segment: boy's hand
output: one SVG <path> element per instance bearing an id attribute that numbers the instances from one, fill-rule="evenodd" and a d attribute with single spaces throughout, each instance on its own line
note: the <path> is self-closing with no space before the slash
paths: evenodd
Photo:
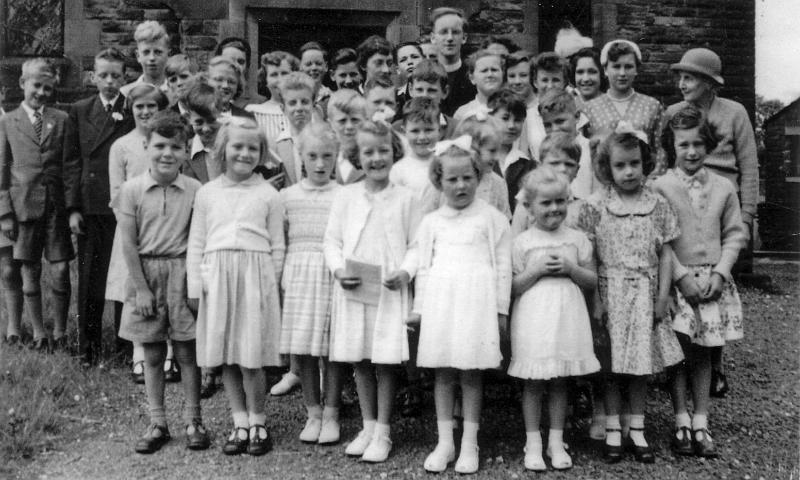
<path id="1" fill-rule="evenodd" d="M 198 312 L 199 308 L 199 299 L 195 298 L 188 298 L 187 301 L 187 305 L 190 311 L 196 316 Z"/>
<path id="2" fill-rule="evenodd" d="M 6 216 L 0 220 L 0 230 L 9 240 L 15 241 L 18 234 L 17 223 L 14 218 L 10 216 Z"/>
<path id="3" fill-rule="evenodd" d="M 725 281 L 721 274 L 713 271 L 710 277 L 709 284 L 703 294 L 703 301 L 715 301 L 719 299 L 723 290 Z"/>
<path id="4" fill-rule="evenodd" d="M 81 213 L 76 211 L 70 214 L 69 220 L 69 224 L 71 232 L 76 235 L 84 235 L 84 229 L 83 231 L 84 225 L 83 218 Z"/>
<path id="5" fill-rule="evenodd" d="M 398 270 L 388 274 L 383 281 L 383 285 L 387 288 L 391 290 L 396 290 L 409 283 L 410 279 L 409 275 L 406 271 L 402 270 Z"/>
<path id="6" fill-rule="evenodd" d="M 343 289 L 347 290 L 351 290 L 356 288 L 361 284 L 361 280 L 359 277 L 347 276 L 345 269 L 337 269 L 334 274 L 335 279 L 339 282 Z"/>
<path id="7" fill-rule="evenodd" d="M 681 293 L 689 304 L 692 306 L 696 306 L 703 299 L 703 295 L 699 287 L 691 275 L 687 274 L 678 281 L 678 288 Z"/>
<path id="8" fill-rule="evenodd" d="M 406 327 L 408 331 L 416 331 L 419 326 L 421 322 L 421 315 L 416 313 L 411 313 L 405 321 Z"/>
<path id="9" fill-rule="evenodd" d="M 136 290 L 136 304 L 135 311 L 145 317 L 152 317 L 155 313 L 155 299 L 149 288 Z"/>

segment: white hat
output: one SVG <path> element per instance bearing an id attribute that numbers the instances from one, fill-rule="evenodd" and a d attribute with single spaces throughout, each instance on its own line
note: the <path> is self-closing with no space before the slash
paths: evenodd
<path id="1" fill-rule="evenodd" d="M 563 58 L 568 58 L 576 53 L 583 48 L 593 47 L 593 40 L 588 37 L 582 36 L 579 31 L 570 25 L 570 26 L 563 28 L 558 31 L 554 48 L 554 52 Z"/>

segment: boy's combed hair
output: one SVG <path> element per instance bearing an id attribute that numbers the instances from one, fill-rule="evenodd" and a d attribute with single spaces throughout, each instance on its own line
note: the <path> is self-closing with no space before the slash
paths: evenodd
<path id="1" fill-rule="evenodd" d="M 27 60 L 22 64 L 20 80 L 23 81 L 35 76 L 48 76 L 54 78 L 57 76 L 57 72 L 53 64 L 45 58 L 38 57 Z"/>
<path id="2" fill-rule="evenodd" d="M 182 73 L 187 71 L 194 76 L 198 71 L 198 65 L 192 58 L 184 54 L 177 54 L 168 58 L 165 67 L 165 75 L 168 77 Z"/>
<path id="3" fill-rule="evenodd" d="M 539 103 L 538 108 L 540 115 L 551 114 L 556 115 L 566 112 L 572 114 L 577 113 L 577 107 L 573 95 L 565 90 L 557 89 L 552 89 L 547 91 Z"/>
<path id="4" fill-rule="evenodd" d="M 358 132 L 371 134 L 377 137 L 384 138 L 389 137 L 390 139 L 393 152 L 393 163 L 395 163 L 404 157 L 404 150 L 402 142 L 399 136 L 394 130 L 389 123 L 382 121 L 378 121 L 366 120 L 359 125 Z"/>
<path id="5" fill-rule="evenodd" d="M 327 122 L 312 121 L 303 128 L 298 136 L 297 140 L 298 150 L 302 152 L 309 141 L 313 140 L 322 141 L 326 144 L 333 145 L 338 153 L 339 147 L 339 141 L 334 131 Z"/>
<path id="6" fill-rule="evenodd" d="M 196 79 L 188 87 L 182 100 L 186 109 L 197 114 L 207 121 L 215 121 L 219 108 L 218 101 L 214 88 L 201 79 Z"/>
<path id="7" fill-rule="evenodd" d="M 376 35 L 372 35 L 363 41 L 356 49 L 358 58 L 357 63 L 358 67 L 362 72 L 366 70 L 366 63 L 372 56 L 379 54 L 389 56 L 393 55 L 393 46 L 386 38 Z"/>
<path id="8" fill-rule="evenodd" d="M 170 38 L 164 26 L 160 23 L 154 20 L 141 22 L 136 28 L 134 34 L 135 43 L 146 42 L 152 43 L 163 39 L 168 46 L 170 42 Z"/>
<path id="9" fill-rule="evenodd" d="M 128 93 L 127 97 L 125 99 L 125 109 L 131 111 L 134 103 L 140 99 L 147 97 L 153 99 L 156 103 L 158 107 L 158 110 L 163 110 L 169 105 L 169 101 L 166 95 L 157 87 L 153 85 L 145 83 L 141 83 L 135 85 Z"/>
<path id="10" fill-rule="evenodd" d="M 581 147 L 576 140 L 576 137 L 565 132 L 558 131 L 548 134 L 542 142 L 540 149 L 540 159 L 544 159 L 549 154 L 553 152 L 563 152 L 570 158 L 576 162 L 580 162 L 582 151 Z"/>
<path id="11" fill-rule="evenodd" d="M 215 55 L 217 56 L 221 55 L 225 48 L 231 47 L 242 51 L 245 55 L 245 68 L 249 67 L 252 50 L 249 44 L 245 39 L 238 37 L 228 37 L 220 41 L 215 50 Z"/>
<path id="12" fill-rule="evenodd" d="M 551 73 L 560 72 L 565 82 L 567 81 L 569 68 L 567 61 L 554 52 L 543 52 L 536 56 L 531 63 L 530 72 L 531 80 L 535 81 L 537 73 L 540 71 L 550 72 Z"/>
<path id="13" fill-rule="evenodd" d="M 218 55 L 209 60 L 208 66 L 208 70 L 215 67 L 224 66 L 233 72 L 237 80 L 237 87 L 233 98 L 237 98 L 242 93 L 244 84 L 243 73 L 237 64 L 226 57 Z"/>
<path id="14" fill-rule="evenodd" d="M 408 100 L 403 107 L 403 123 L 414 122 L 421 122 L 432 123 L 439 126 L 440 107 L 431 99 L 426 97 L 416 97 Z"/>
<path id="15" fill-rule="evenodd" d="M 300 63 L 299 59 L 290 53 L 283 51 L 271 51 L 273 52 L 268 52 L 261 56 L 260 62 L 262 67 L 267 68 L 268 66 L 279 67 L 285 60 L 288 64 L 291 71 L 298 71 Z"/>
<path id="16" fill-rule="evenodd" d="M 570 182 L 566 175 L 558 172 L 550 166 L 543 165 L 528 173 L 523 177 L 522 184 L 522 190 L 523 204 L 527 205 L 534 199 L 541 188 L 548 185 L 557 185 L 563 189 L 562 191 L 566 191 L 567 195 L 570 195 Z"/>
<path id="17" fill-rule="evenodd" d="M 492 114 L 501 109 L 505 109 L 513 116 L 519 120 L 525 119 L 527 114 L 527 109 L 524 100 L 518 95 L 507 87 L 504 87 L 490 95 L 487 101 L 487 106 Z"/>
<path id="18" fill-rule="evenodd" d="M 302 45 L 299 50 L 300 57 L 307 51 L 312 50 L 316 50 L 321 52 L 323 56 L 323 60 L 327 62 L 327 58 L 328 52 L 323 48 L 321 44 L 315 41 L 309 41 Z"/>
<path id="19" fill-rule="evenodd" d="M 506 67 L 505 60 L 504 56 L 487 50 L 482 49 L 475 52 L 468 57 L 466 63 L 470 74 L 474 73 L 475 68 L 476 64 L 479 59 L 491 56 L 497 57 L 500 61 L 501 69 L 503 73 L 503 77 L 505 78 Z"/>
<path id="20" fill-rule="evenodd" d="M 474 149 L 478 150 L 483 146 L 490 142 L 498 142 L 502 128 L 498 120 L 491 116 L 485 115 L 480 116 L 474 115 L 463 119 L 456 127 L 452 138 L 456 138 L 462 135 L 470 135 L 472 139 L 472 145 Z"/>
<path id="21" fill-rule="evenodd" d="M 435 155 L 431 161 L 429 167 L 429 178 L 431 182 L 437 190 L 441 191 L 442 187 L 443 167 L 442 162 L 444 158 L 468 158 L 479 183 L 482 177 L 482 171 L 479 164 L 478 153 L 474 150 L 466 151 L 455 145 L 451 145 L 446 151 L 439 155 Z"/>
<path id="22" fill-rule="evenodd" d="M 431 28 L 433 28 L 437 20 L 442 17 L 448 15 L 455 15 L 459 17 L 462 21 L 462 27 L 465 31 L 468 27 L 468 22 L 465 13 L 462 9 L 450 7 L 440 7 L 431 11 L 430 18 L 430 24 Z"/>
<path id="23" fill-rule="evenodd" d="M 169 110 L 162 110 L 155 113 L 147 123 L 146 132 L 146 136 L 149 141 L 153 133 L 155 133 L 165 138 L 180 138 L 183 142 L 187 143 L 193 133 L 186 119 L 175 111 Z"/>
<path id="24" fill-rule="evenodd" d="M 346 64 L 354 62 L 358 63 L 358 54 L 355 49 L 349 48 L 341 48 L 335 52 L 331 60 L 331 70 L 334 70 L 340 65 Z"/>
<path id="25" fill-rule="evenodd" d="M 396 64 L 398 60 L 397 54 L 400 49 L 404 47 L 410 46 L 415 48 L 421 56 L 424 56 L 422 49 L 418 41 L 405 41 L 395 46 L 393 52 L 393 58 Z"/>
<path id="26" fill-rule="evenodd" d="M 704 143 L 707 152 L 713 151 L 717 146 L 718 142 L 714 134 L 713 127 L 708 123 L 700 110 L 692 105 L 687 105 L 679 110 L 670 118 L 662 132 L 661 139 L 662 146 L 667 156 L 667 167 L 670 168 L 674 167 L 676 162 L 675 139 L 675 130 L 685 130 L 697 128 L 700 136 Z"/>
<path id="27" fill-rule="evenodd" d="M 391 77 L 388 73 L 380 73 L 382 74 L 375 75 L 365 82 L 364 87 L 364 93 L 365 97 L 373 88 L 395 89 L 395 84 Z"/>
<path id="28" fill-rule="evenodd" d="M 597 178 L 605 185 L 613 185 L 613 177 L 610 166 L 611 158 L 611 154 L 614 147 L 630 150 L 638 148 L 641 152 L 643 173 L 645 177 L 651 173 L 655 167 L 655 160 L 652 155 L 649 145 L 632 133 L 624 132 L 626 133 L 612 133 L 605 138 L 600 144 L 593 160 L 593 167 Z"/>
<path id="29" fill-rule="evenodd" d="M 444 68 L 439 62 L 426 59 L 417 64 L 410 77 L 411 84 L 416 81 L 420 81 L 440 85 L 443 91 L 447 89 L 448 81 L 448 75 Z"/>
<path id="30" fill-rule="evenodd" d="M 109 62 L 113 62 L 122 64 L 123 66 L 127 65 L 128 59 L 119 49 L 113 47 L 109 47 L 101 50 L 94 56 L 94 61 L 100 60 L 104 60 Z M 140 67 L 138 63 L 132 58 L 133 63 Z"/>
<path id="31" fill-rule="evenodd" d="M 286 91 L 307 90 L 311 93 L 312 101 L 316 93 L 316 85 L 313 79 L 305 73 L 299 71 L 295 71 L 283 78 L 279 84 L 279 88 L 282 98 L 285 98 Z"/>
<path id="32" fill-rule="evenodd" d="M 327 117 L 331 118 L 335 109 L 347 115 L 360 114 L 362 117 L 366 115 L 365 111 L 366 103 L 365 99 L 356 91 L 351 89 L 341 89 L 332 93 L 328 101 L 327 110 Z"/>
<path id="33" fill-rule="evenodd" d="M 499 44 L 504 46 L 508 51 L 509 55 L 514 53 L 520 50 L 520 47 L 512 40 L 506 37 L 502 37 L 493 35 L 488 35 L 483 41 L 480 46 L 481 49 L 487 49 L 490 45 L 495 44 Z"/>
<path id="34" fill-rule="evenodd" d="M 230 130 L 237 128 L 246 130 L 258 135 L 260 151 L 258 165 L 262 165 L 266 164 L 270 157 L 268 143 L 267 139 L 263 131 L 253 119 L 245 117 L 231 117 L 227 122 L 223 124 L 218 133 L 215 142 L 212 157 L 218 164 L 221 172 L 225 173 L 226 167 L 225 150 L 230 138 Z"/>

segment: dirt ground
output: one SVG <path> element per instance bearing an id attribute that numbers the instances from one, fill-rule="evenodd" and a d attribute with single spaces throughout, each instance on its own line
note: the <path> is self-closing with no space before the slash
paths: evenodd
<path id="1" fill-rule="evenodd" d="M 431 392 L 427 393 L 424 415 L 415 419 L 396 418 L 393 425 L 394 448 L 388 462 L 378 465 L 363 464 L 344 456 L 344 445 L 325 447 L 303 445 L 297 437 L 305 419 L 300 394 L 268 399 L 268 424 L 276 448 L 264 457 L 225 457 L 220 450 L 231 424 L 223 392 L 203 403 L 205 422 L 214 436 L 213 446 L 205 452 L 190 452 L 184 446 L 180 416 L 182 398 L 179 385 L 168 385 L 167 406 L 173 440 L 158 453 L 146 457 L 133 452 L 133 444 L 148 422 L 143 387 L 131 385 L 127 370 L 119 366 L 107 366 L 98 387 L 86 390 L 64 414 L 70 424 L 30 459 L 16 458 L 0 469 L 0 477 L 23 479 L 80 479 L 279 478 L 283 479 L 396 478 L 428 478 L 421 464 L 437 439 Z M 740 288 L 745 308 L 745 340 L 726 348 L 726 367 L 732 390 L 725 399 L 714 400 L 709 423 L 721 456 L 714 460 L 675 457 L 669 450 L 668 435 L 673 424 L 668 394 L 655 387 L 650 389 L 647 410 L 647 437 L 656 450 L 656 464 L 642 466 L 629 457 L 617 465 L 606 465 L 597 446 L 588 441 L 585 422 L 578 421 L 568 436 L 575 466 L 570 472 L 543 474 L 548 479 L 570 478 L 737 479 L 800 479 L 798 406 L 800 398 L 798 363 L 800 348 L 800 307 L 797 299 L 800 270 L 794 263 L 759 261 L 756 271 L 770 275 L 772 288 L 764 289 L 744 285 Z M 505 385 L 488 386 L 480 438 L 481 471 L 473 478 L 483 479 L 536 477 L 522 467 L 524 435 L 520 409 L 512 387 Z M 353 438 L 360 424 L 357 409 L 352 407 L 343 421 L 343 440 Z M 436 478 L 455 478 L 452 469 Z"/>

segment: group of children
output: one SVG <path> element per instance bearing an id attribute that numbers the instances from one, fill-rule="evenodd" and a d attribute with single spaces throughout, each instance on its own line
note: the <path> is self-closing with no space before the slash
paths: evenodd
<path id="1" fill-rule="evenodd" d="M 160 24 L 144 22 L 135 35 L 143 76 L 120 93 L 124 61 L 113 48 L 96 55 L 94 78 L 99 94 L 73 107 L 69 115 L 44 105 L 54 86 L 54 71 L 43 59 L 26 61 L 20 82 L 26 96 L 20 108 L 0 118 L 0 229 L 4 233 L 0 267 L 10 320 L 7 341 L 19 342 L 22 298 L 32 317 L 36 344 L 50 344 L 42 322 L 39 282 L 41 252 L 55 267 L 53 341 L 63 344 L 69 295 L 70 227 L 81 239 L 81 325 L 81 355 L 96 361 L 100 337 L 90 337 L 99 278 L 109 285 L 104 296 L 119 301 L 119 336 L 136 344 L 150 411 L 150 425 L 135 451 L 154 453 L 170 439 L 164 407 L 165 362 L 177 363 L 185 393 L 183 417 L 188 448 L 205 449 L 211 444 L 201 416 L 201 369 L 219 369 L 234 420 L 223 453 L 261 455 L 270 450 L 264 367 L 283 365 L 288 354 L 301 383 L 307 418 L 299 440 L 326 445 L 338 443 L 344 364 L 352 364 L 363 426 L 344 452 L 368 462 L 385 462 L 392 448 L 391 421 L 401 365 L 433 369 L 438 443 L 424 461 L 426 471 L 473 473 L 479 469 L 478 440 L 485 370 L 502 368 L 523 382 L 524 466 L 531 470 L 567 469 L 573 465 L 563 439 L 570 377 L 593 376 L 603 452 L 608 461 L 619 461 L 627 449 L 641 462 L 655 461 L 643 432 L 648 377 L 671 366 L 676 427 L 671 443 L 678 454 L 716 456 L 708 425 L 712 348 L 742 337 L 742 312 L 730 271 L 746 238 L 735 186 L 703 166 L 716 142 L 701 111 L 689 105 L 675 112 L 663 129 L 662 146 L 627 122 L 618 122 L 593 149 L 578 129 L 582 116 L 556 53 L 525 60 L 533 89 L 506 85 L 505 55 L 488 49 L 473 54 L 465 66 L 476 97 L 447 116 L 443 103 L 453 91 L 453 45 L 439 39 L 439 61 L 429 59 L 419 44 L 404 44 L 394 52 L 385 39 L 369 38 L 357 51 L 337 51 L 331 74 L 339 89 L 323 91 L 325 53 L 316 42 L 304 45 L 300 59 L 286 52 L 270 52 L 260 58 L 271 99 L 242 109 L 234 102 L 244 87 L 241 67 L 225 54 L 211 59 L 204 74 L 184 55 L 167 58 L 169 39 Z M 463 17 L 453 9 L 434 15 L 434 35 L 463 34 Z M 649 177 L 662 148 L 670 170 L 656 179 Z M 400 93 L 388 73 L 395 54 L 403 72 Z M 541 431 L 545 392 L 550 418 L 546 449 Z M 544 135 L 528 136 L 532 103 Z M 454 438 L 456 403 L 463 418 L 459 449 Z M 103 143 L 111 139 L 104 167 L 96 165 Z M 686 406 L 687 382 L 691 383 L 693 417 Z M 606 332 L 610 345 L 599 346 L 599 331 Z M 628 413 L 623 437 L 620 413 Z"/>

